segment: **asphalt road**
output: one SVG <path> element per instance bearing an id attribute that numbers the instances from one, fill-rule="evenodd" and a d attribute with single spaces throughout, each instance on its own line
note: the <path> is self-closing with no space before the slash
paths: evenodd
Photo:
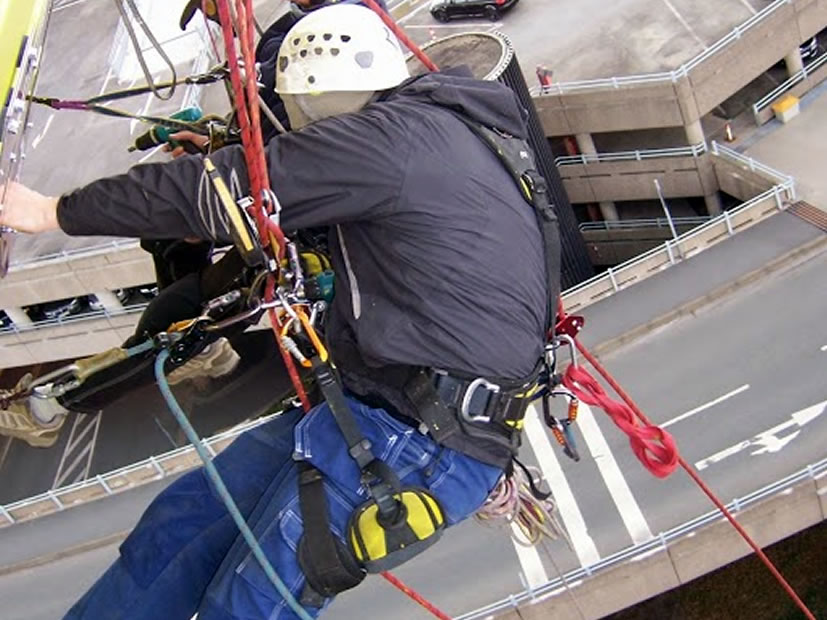
<path id="1" fill-rule="evenodd" d="M 827 360 L 827 329 L 821 319 L 827 298 L 823 282 L 827 253 L 823 253 L 770 277 L 611 354 L 603 360 L 650 417 L 673 433 L 686 460 L 695 465 L 724 501 L 745 494 L 826 456 L 827 392 L 823 379 Z M 522 582 L 537 583 L 579 564 L 587 564 L 712 509 L 681 472 L 664 481 L 652 478 L 634 458 L 624 437 L 600 411 L 581 411 L 576 434 L 583 459 L 579 464 L 565 458 L 546 434 L 529 428 L 524 457 L 530 462 L 539 461 L 550 479 L 565 524 L 574 542 L 574 552 L 556 541 L 520 558 L 503 532 L 483 530 L 471 521 L 456 528 L 434 549 L 397 571 L 400 577 L 452 614 L 472 609 L 522 589 Z M 129 529 L 152 493 L 146 488 L 14 527 L 0 529 L 0 566 Z M 663 272 L 638 289 L 639 321 L 647 321 L 646 300 L 678 299 L 675 292 L 695 286 L 722 261 L 739 261 L 748 271 L 752 260 L 765 261 L 766 235 L 803 242 L 823 234 L 784 213 L 718 247 L 729 251 L 705 252 L 684 265 L 685 269 Z M 0 591 L 10 617 L 28 612 L 28 601 L 49 571 L 65 570 L 78 584 L 51 592 L 39 605 L 67 605 L 88 584 L 90 574 L 102 571 L 112 555 L 96 552 L 80 555 L 75 562 L 60 562 L 21 573 L 0 577 Z M 330 609 L 330 617 L 351 619 L 368 617 L 419 618 L 424 614 L 380 579 L 372 579 L 355 591 L 342 596 Z M 628 329 L 628 322 L 618 317 L 625 304 L 620 294 L 592 307 L 589 314 Z M 44 613 L 19 616 L 35 619 L 53 617 Z"/>

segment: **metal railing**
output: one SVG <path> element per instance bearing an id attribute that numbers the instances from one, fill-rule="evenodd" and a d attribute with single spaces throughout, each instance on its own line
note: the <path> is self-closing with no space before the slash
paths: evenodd
<path id="1" fill-rule="evenodd" d="M 48 262 L 100 254 L 107 253 L 112 250 L 125 250 L 139 247 L 139 241 L 132 239 L 114 239 L 109 241 L 90 246 L 62 250 L 58 252 L 32 257 L 11 263 L 10 272 L 14 272 L 28 265 L 37 265 Z"/>
<path id="2" fill-rule="evenodd" d="M 721 520 L 721 513 L 716 509 L 664 532 L 649 541 L 631 546 L 607 557 L 592 565 L 577 568 L 536 588 L 530 589 L 511 595 L 496 602 L 456 617 L 455 620 L 476 620 L 489 617 L 493 614 L 515 608 L 524 603 L 530 603 L 538 599 L 551 596 L 558 590 L 597 573 L 627 561 L 647 556 L 658 551 L 665 551 L 669 543 L 677 540 L 705 526 Z M 814 480 L 827 473 L 827 459 L 824 459 L 793 474 L 761 488 L 743 497 L 734 499 L 726 506 L 731 512 L 736 513 L 767 498 L 771 497 L 807 480 Z"/>
<path id="3" fill-rule="evenodd" d="M 637 150 L 600 153 L 586 153 L 574 155 L 555 157 L 555 164 L 559 167 L 569 165 L 624 161 L 639 161 L 669 157 L 699 157 L 707 152 L 707 145 L 703 142 L 692 146 Z"/>
<path id="4" fill-rule="evenodd" d="M 799 71 L 778 86 L 756 102 L 753 106 L 753 113 L 757 123 L 760 112 L 768 107 L 781 95 L 791 90 L 794 86 L 803 81 L 823 65 L 827 62 L 827 52 L 819 56 L 816 60 L 805 66 Z"/>
<path id="5" fill-rule="evenodd" d="M 601 230 L 632 229 L 643 228 L 669 228 L 669 221 L 665 218 L 646 218 L 644 219 L 610 220 L 580 223 L 579 228 L 581 232 Z M 678 226 L 697 226 L 708 222 L 711 218 L 708 216 L 688 216 L 686 217 L 672 217 L 671 219 L 674 224 Z"/>
<path id="6" fill-rule="evenodd" d="M 62 318 L 50 319 L 34 322 L 30 325 L 18 325 L 13 323 L 6 327 L 0 328 L 0 335 L 12 333 L 18 333 L 27 332 L 38 329 L 60 326 L 96 319 L 110 318 L 142 312 L 147 307 L 148 303 L 141 303 L 127 306 L 120 310 L 115 311 L 111 311 L 104 309 L 91 311 L 80 314 L 72 315 Z"/>
<path id="7" fill-rule="evenodd" d="M 38 504 L 46 504 L 37 514 L 38 516 L 64 510 L 74 504 L 67 501 L 67 497 L 80 491 L 88 489 L 99 491 L 93 498 L 112 495 L 135 487 L 129 482 L 130 474 L 151 470 L 155 472 L 150 481 L 161 480 L 169 475 L 179 473 L 183 470 L 181 463 L 186 463 L 190 457 L 195 457 L 195 448 L 190 444 L 158 456 L 154 456 L 95 477 L 56 489 L 52 489 L 40 494 L 5 505 L 0 505 L 0 517 L 4 518 L 7 525 L 16 523 L 13 513 Z M 204 440 L 208 450 L 213 456 L 221 450 L 216 449 L 218 444 L 234 438 L 246 431 L 269 422 L 282 412 L 278 412 L 240 424 L 230 429 Z"/>
<path id="8" fill-rule="evenodd" d="M 768 177 L 789 188 L 791 201 L 797 198 L 795 190 L 795 178 L 777 170 L 750 157 L 716 142 L 712 140 L 710 152 L 714 155 L 723 157 L 732 161 L 748 167 L 751 171 L 760 173 Z"/>
<path id="9" fill-rule="evenodd" d="M 704 224 L 642 254 L 585 281 L 565 291 L 562 296 L 563 302 L 592 287 L 600 288 L 609 282 L 613 293 L 625 288 L 621 283 L 626 280 L 633 282 L 640 279 L 624 277 L 634 273 L 639 266 L 657 255 L 664 255 L 664 266 L 674 265 L 679 261 L 677 248 L 696 237 L 708 232 L 711 228 L 724 226 L 728 237 L 736 234 L 737 230 L 732 224 L 733 218 L 754 208 L 763 209 L 769 199 L 773 200 L 777 209 L 781 211 L 784 207 L 784 200 L 795 201 L 795 191 L 794 180 L 787 176 L 789 180 L 774 186 L 735 208 L 709 220 Z"/>
<path id="10" fill-rule="evenodd" d="M 729 45 L 738 40 L 747 32 L 787 4 L 791 4 L 792 0 L 776 0 L 769 5 L 740 24 L 705 50 L 681 65 L 676 69 L 671 71 L 654 73 L 565 82 L 554 83 L 547 87 L 533 86 L 530 90 L 530 94 L 534 95 L 549 94 L 560 94 L 585 90 L 600 89 L 617 89 L 622 86 L 658 83 L 676 83 L 680 78 L 688 76 L 690 71 Z"/>

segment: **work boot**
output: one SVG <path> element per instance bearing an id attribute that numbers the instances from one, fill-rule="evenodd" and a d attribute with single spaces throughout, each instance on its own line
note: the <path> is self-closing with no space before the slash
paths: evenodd
<path id="1" fill-rule="evenodd" d="M 16 400 L 9 403 L 8 409 L 0 409 L 0 435 L 21 439 L 33 447 L 42 448 L 48 448 L 55 444 L 59 436 L 60 430 L 65 422 L 67 410 L 60 405 L 54 398 L 41 398 L 33 396 L 24 399 Z M 0 390 L 0 396 L 10 396 L 26 389 L 32 380 L 32 376 L 27 373 L 12 390 Z"/>
<path id="2" fill-rule="evenodd" d="M 240 357 L 226 338 L 222 337 L 209 345 L 200 353 L 167 375 L 167 380 L 170 385 L 176 385 L 186 380 L 201 377 L 208 377 L 217 378 L 231 373 L 239 365 Z"/>

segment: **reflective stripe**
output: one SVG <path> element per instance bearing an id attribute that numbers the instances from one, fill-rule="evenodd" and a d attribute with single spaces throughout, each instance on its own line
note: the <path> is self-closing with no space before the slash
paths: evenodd
<path id="1" fill-rule="evenodd" d="M 358 286 L 358 282 L 352 268 L 340 225 L 337 225 L 336 227 L 342 253 L 347 274 L 351 289 L 351 299 L 354 318 L 359 319 L 361 314 L 361 298 Z"/>

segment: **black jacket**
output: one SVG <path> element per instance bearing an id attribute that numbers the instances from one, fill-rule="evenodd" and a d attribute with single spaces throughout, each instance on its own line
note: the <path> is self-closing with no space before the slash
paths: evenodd
<path id="1" fill-rule="evenodd" d="M 458 113 L 521 138 L 526 136 L 525 114 L 514 94 L 504 85 L 441 72 L 412 79 L 358 113 L 330 118 L 272 140 L 267 148 L 271 184 L 282 205 L 281 226 L 286 231 L 329 224 L 337 291 L 326 333 L 347 387 L 361 395 L 373 379 L 380 380 L 385 369 L 414 366 L 436 367 L 488 378 L 520 379 L 530 374 L 542 353 L 547 292 L 542 241 L 534 213 L 499 160 L 454 114 Z M 62 197 L 58 210 L 59 223 L 66 233 L 168 238 L 191 236 L 229 241 L 228 231 L 197 155 L 166 163 L 137 166 L 124 175 L 98 181 Z M 248 192 L 242 148 L 227 147 L 210 157 L 239 196 Z M 503 458 L 485 458 L 484 450 L 458 446 L 473 456 L 501 463 Z M 411 413 L 404 400 L 384 398 L 401 413 Z M 354 352 L 361 368 L 337 360 L 354 360 Z"/>

